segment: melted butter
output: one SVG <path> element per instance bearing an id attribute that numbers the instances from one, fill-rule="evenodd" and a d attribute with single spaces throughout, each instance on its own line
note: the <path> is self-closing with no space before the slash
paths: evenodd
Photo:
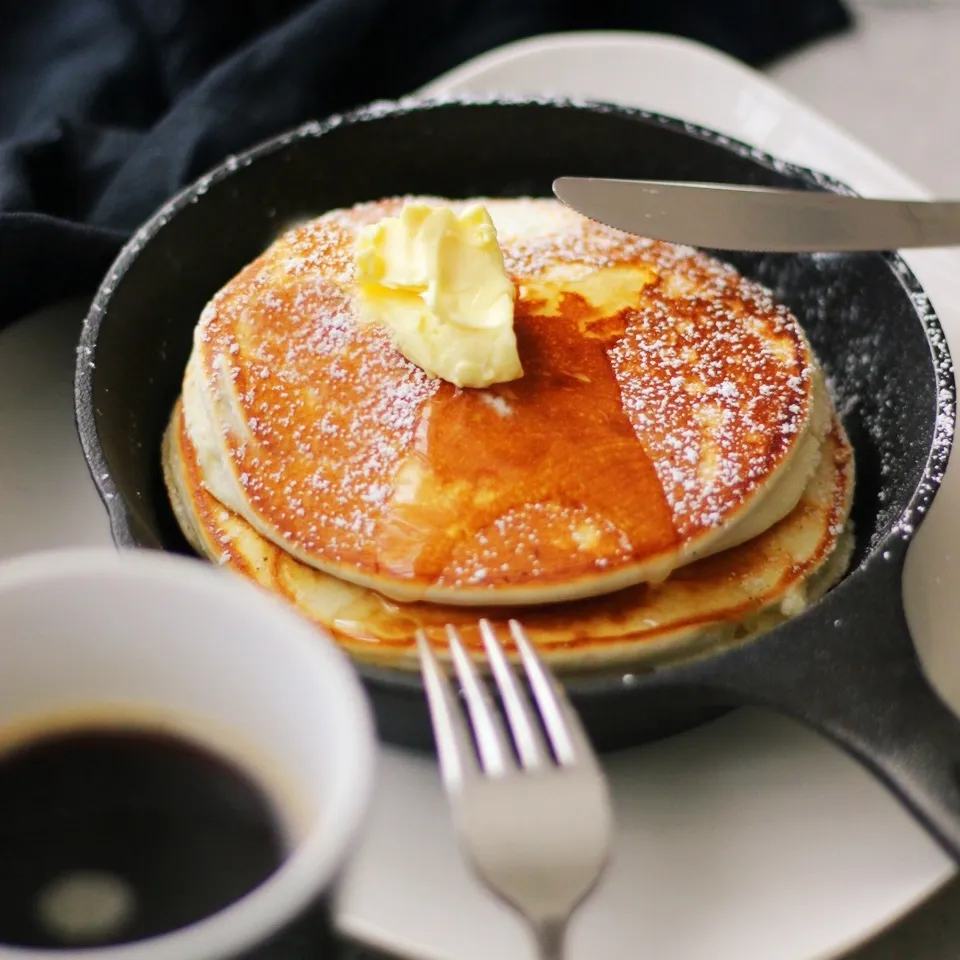
<path id="1" fill-rule="evenodd" d="M 548 280 L 525 282 L 522 288 L 523 299 L 528 302 L 532 311 L 539 315 L 555 315 L 563 311 L 563 297 L 576 296 L 582 301 L 573 309 L 581 325 L 594 320 L 616 316 L 626 309 L 637 308 L 640 291 L 657 279 L 656 272 L 647 264 L 615 264 L 600 271 L 592 271 L 581 277 L 566 279 L 561 282 Z"/>
<path id="2" fill-rule="evenodd" d="M 491 555 L 503 556 L 505 543 L 520 540 L 521 547 L 497 573 L 497 582 L 526 581 L 539 565 L 555 574 L 567 566 L 582 568 L 584 553 L 594 558 L 597 571 L 630 555 L 651 556 L 671 549 L 678 541 L 670 508 L 654 466 L 627 417 L 608 351 L 621 337 L 643 287 L 654 278 L 652 271 L 630 267 L 598 272 L 572 283 L 525 285 L 515 308 L 515 329 L 525 377 L 484 391 L 458 390 L 446 383 L 422 409 L 412 451 L 395 476 L 395 488 L 378 532 L 380 566 L 395 575 L 442 583 L 482 583 L 486 572 L 481 564 L 463 565 L 479 544 L 489 543 Z"/>
<path id="3" fill-rule="evenodd" d="M 520 378 L 523 372 L 517 352 L 513 323 L 515 288 L 505 272 L 495 227 L 485 207 L 474 204 L 458 215 L 448 207 L 433 207 L 418 202 L 405 205 L 399 216 L 386 218 L 363 228 L 358 235 L 356 249 L 356 278 L 359 302 L 367 318 L 388 328 L 399 351 L 410 361 L 429 374 L 461 387 L 483 387 Z"/>

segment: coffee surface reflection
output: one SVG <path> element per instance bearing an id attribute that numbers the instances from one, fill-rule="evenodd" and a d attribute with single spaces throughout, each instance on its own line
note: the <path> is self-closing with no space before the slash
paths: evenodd
<path id="1" fill-rule="evenodd" d="M 0 753 L 0 944 L 39 948 L 81 948 L 134 942 L 182 928 L 227 907 L 267 879 L 284 861 L 286 843 L 280 819 L 264 787 L 232 762 L 189 739 L 147 729 L 106 727 L 44 733 L 3 747 Z"/>

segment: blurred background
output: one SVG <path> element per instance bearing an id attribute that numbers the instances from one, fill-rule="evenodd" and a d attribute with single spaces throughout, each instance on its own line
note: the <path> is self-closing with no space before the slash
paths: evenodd
<path id="1" fill-rule="evenodd" d="M 768 66 L 769 76 L 941 196 L 960 198 L 960 0 L 844 0 L 855 22 L 851 31 L 823 39 Z"/>

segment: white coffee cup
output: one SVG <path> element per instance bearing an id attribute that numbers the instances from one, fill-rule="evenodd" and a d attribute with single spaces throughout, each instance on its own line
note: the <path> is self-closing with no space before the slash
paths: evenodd
<path id="1" fill-rule="evenodd" d="M 191 739 L 235 761 L 272 796 L 290 840 L 288 856 L 276 872 L 243 898 L 195 924 L 147 940 L 70 952 L 0 946 L 0 960 L 64 960 L 71 956 L 101 960 L 219 960 L 245 953 L 282 930 L 329 895 L 360 828 L 371 792 L 375 751 L 372 719 L 366 698 L 348 659 L 334 643 L 277 599 L 232 574 L 194 560 L 145 551 L 71 550 L 37 554 L 0 564 L 0 743 L 13 730 L 57 726 L 85 717 L 135 718 Z"/>

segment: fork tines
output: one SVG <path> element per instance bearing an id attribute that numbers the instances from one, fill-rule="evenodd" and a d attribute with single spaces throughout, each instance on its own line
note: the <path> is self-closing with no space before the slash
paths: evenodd
<path id="1" fill-rule="evenodd" d="M 443 778 L 449 790 L 458 788 L 472 775 L 503 776 L 518 769 L 537 770 L 555 763 L 562 767 L 595 764 L 594 754 L 579 719 L 562 688 L 540 658 L 519 622 L 512 620 L 508 623 L 537 711 L 488 620 L 480 620 L 479 627 L 493 679 L 503 705 L 503 716 L 494 703 L 489 686 L 482 678 L 457 629 L 449 624 L 446 628 L 451 659 L 466 703 L 469 727 L 456 694 L 424 631 L 416 633 L 422 668 Z"/>

